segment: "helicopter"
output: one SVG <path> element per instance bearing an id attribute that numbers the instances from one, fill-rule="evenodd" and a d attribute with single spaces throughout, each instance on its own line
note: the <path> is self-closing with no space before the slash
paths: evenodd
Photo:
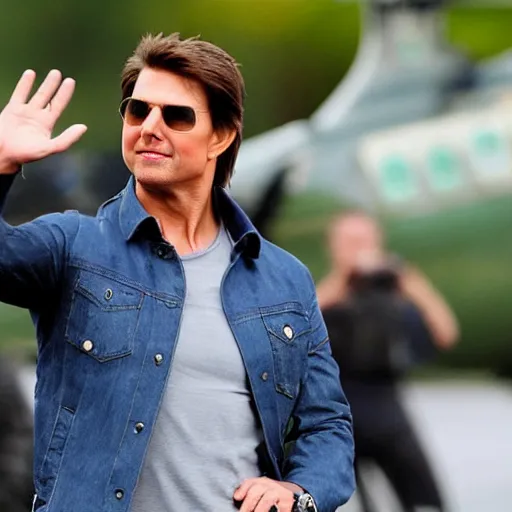
<path id="1" fill-rule="evenodd" d="M 235 176 L 231 185 L 233 194 L 254 215 L 266 194 L 255 194 L 254 189 L 271 189 L 278 175 L 288 174 L 288 183 L 294 188 L 332 193 L 365 207 L 408 214 L 437 211 L 461 198 L 473 200 L 486 190 L 490 193 L 512 186 L 512 162 L 507 140 L 509 136 L 512 81 L 512 52 L 480 65 L 472 62 L 445 41 L 442 36 L 444 0 L 373 0 L 363 9 L 362 34 L 358 53 L 348 74 L 309 119 L 295 121 L 245 141 L 238 157 Z"/>
<path id="2" fill-rule="evenodd" d="M 507 309 L 512 297 L 512 273 L 508 270 L 512 249 L 512 51 L 483 62 L 474 62 L 446 41 L 444 32 L 445 0 L 371 0 L 362 7 L 360 48 L 347 75 L 309 118 L 296 120 L 244 141 L 240 151 L 230 192 L 249 213 L 260 230 L 307 264 L 316 279 L 327 273 L 327 258 L 323 248 L 325 228 L 334 213 L 353 207 L 372 213 L 384 224 L 390 247 L 423 269 L 448 298 L 462 325 L 462 344 L 439 361 L 453 368 L 477 368 L 510 377 L 512 373 L 512 320 Z"/>

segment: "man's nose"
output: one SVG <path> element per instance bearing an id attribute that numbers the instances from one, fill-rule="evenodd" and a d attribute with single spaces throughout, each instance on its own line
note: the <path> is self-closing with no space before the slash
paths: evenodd
<path id="1" fill-rule="evenodd" d="M 143 122 L 141 126 L 141 135 L 153 135 L 159 137 L 160 132 L 161 128 L 161 123 L 163 122 L 161 110 L 158 106 L 154 106 L 149 113 Z"/>

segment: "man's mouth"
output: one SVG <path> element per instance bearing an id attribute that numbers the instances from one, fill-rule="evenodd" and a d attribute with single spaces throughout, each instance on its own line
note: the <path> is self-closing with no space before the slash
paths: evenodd
<path id="1" fill-rule="evenodd" d="M 146 150 L 142 151 L 137 151 L 137 154 L 141 156 L 145 159 L 152 160 L 159 160 L 167 158 L 171 157 L 170 156 L 170 155 L 154 151 Z"/>

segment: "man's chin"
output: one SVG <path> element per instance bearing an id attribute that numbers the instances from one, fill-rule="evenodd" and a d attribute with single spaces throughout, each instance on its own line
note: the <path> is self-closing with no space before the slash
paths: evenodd
<path id="1" fill-rule="evenodd" d="M 179 187 L 186 186 L 203 182 L 207 182 L 211 185 L 213 181 L 213 176 L 205 175 L 205 173 L 200 173 L 186 172 L 182 170 L 178 172 L 172 169 L 159 169 L 148 167 L 139 168 L 135 167 L 132 171 L 134 177 L 138 184 L 147 190 L 164 190 L 173 187 Z"/>
<path id="2" fill-rule="evenodd" d="M 159 188 L 171 186 L 174 181 L 172 177 L 171 173 L 165 172 L 161 170 L 151 169 L 135 169 L 132 174 L 138 183 L 145 188 Z"/>

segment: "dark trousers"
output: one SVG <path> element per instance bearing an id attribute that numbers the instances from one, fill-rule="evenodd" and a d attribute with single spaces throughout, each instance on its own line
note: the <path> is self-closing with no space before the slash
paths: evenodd
<path id="1" fill-rule="evenodd" d="M 440 511 L 445 510 L 432 470 L 417 436 L 407 416 L 394 386 L 384 390 L 381 386 L 371 392 L 371 388 L 357 389 L 349 385 L 346 389 L 348 398 L 351 402 L 354 420 L 354 431 L 356 451 L 356 473 L 358 480 L 358 487 L 364 512 L 379 512 L 378 504 L 372 505 L 367 488 L 360 473 L 360 463 L 371 462 L 375 464 L 383 471 L 394 490 L 405 512 L 414 512 L 416 507 L 427 506 Z"/>

